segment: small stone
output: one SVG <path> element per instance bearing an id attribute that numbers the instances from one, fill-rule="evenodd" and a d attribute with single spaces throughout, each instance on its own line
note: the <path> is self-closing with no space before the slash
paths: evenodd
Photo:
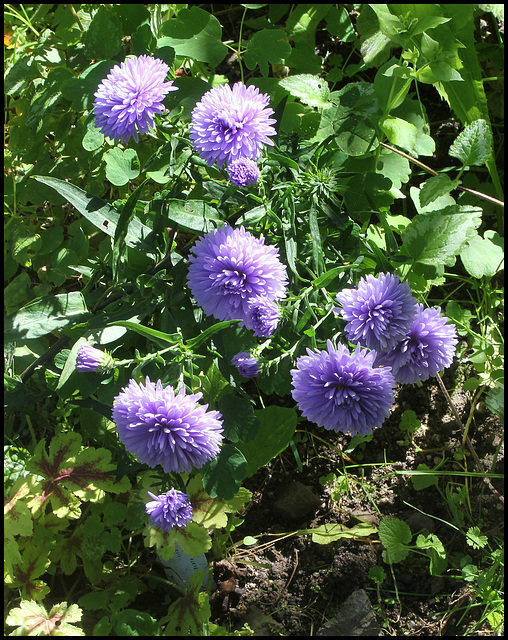
<path id="1" fill-rule="evenodd" d="M 375 614 L 367 594 L 362 588 L 352 593 L 341 606 L 337 614 L 322 627 L 317 631 L 316 636 L 366 636 L 385 635 L 377 622 Z"/>
<path id="2" fill-rule="evenodd" d="M 317 496 L 307 487 L 298 481 L 294 481 L 287 486 L 281 495 L 276 501 L 273 506 L 273 510 L 275 515 L 280 518 L 290 520 L 301 520 L 314 513 L 320 507 L 321 499 Z"/>

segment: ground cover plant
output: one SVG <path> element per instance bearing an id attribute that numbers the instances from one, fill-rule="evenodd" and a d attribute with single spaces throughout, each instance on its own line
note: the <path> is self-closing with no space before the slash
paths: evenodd
<path id="1" fill-rule="evenodd" d="M 314 635 L 356 589 L 365 589 L 379 627 L 386 635 L 499 635 L 503 633 L 504 546 L 502 525 L 503 395 L 503 5 L 262 5 L 5 4 L 5 431 L 5 634 L 10 635 Z"/>

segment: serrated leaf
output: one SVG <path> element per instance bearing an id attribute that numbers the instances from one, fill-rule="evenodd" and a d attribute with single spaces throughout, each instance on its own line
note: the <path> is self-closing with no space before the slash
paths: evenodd
<path id="1" fill-rule="evenodd" d="M 330 91 L 327 82 L 313 75 L 307 74 L 298 74 L 300 75 L 290 76 L 281 80 L 279 84 L 291 94 L 305 104 L 316 107 L 326 107 L 331 105 L 328 101 Z"/>
<path id="2" fill-rule="evenodd" d="M 103 500 L 105 491 L 116 493 L 124 492 L 131 488 L 126 476 L 118 483 L 110 473 L 116 469 L 116 465 L 111 463 L 111 452 L 105 449 L 82 448 L 80 434 L 69 432 L 54 437 L 50 444 L 49 452 L 46 451 L 44 438 L 37 446 L 33 456 L 27 463 L 27 468 L 45 479 L 37 483 L 38 490 L 31 490 L 34 494 L 28 505 L 34 513 L 42 512 L 49 501 L 55 514 L 59 517 L 79 518 L 80 514 L 80 499 L 92 502 Z"/>
<path id="3" fill-rule="evenodd" d="M 493 157 L 493 141 L 491 129 L 484 119 L 478 119 L 470 124 L 461 132 L 452 145 L 449 150 L 449 155 L 457 158 L 462 162 L 464 166 L 476 166 L 484 164 Z"/>
<path id="4" fill-rule="evenodd" d="M 212 498 L 203 490 L 202 478 L 200 473 L 190 480 L 186 490 L 193 509 L 193 521 L 206 529 L 226 527 L 229 513 L 233 513 L 240 510 L 251 497 L 251 492 L 241 486 L 239 491 L 232 499 L 228 500 L 216 497 Z"/>
<path id="5" fill-rule="evenodd" d="M 425 207 L 438 198 L 447 194 L 458 186 L 458 180 L 452 180 L 445 174 L 440 174 L 440 175 L 429 178 L 422 185 L 419 196 L 421 206 Z"/>
<path id="6" fill-rule="evenodd" d="M 200 525 L 195 522 L 190 522 L 183 528 L 174 527 L 169 531 L 163 531 L 152 526 L 148 526 L 145 531 L 145 546 L 150 547 L 155 546 L 158 554 L 166 561 L 171 559 L 175 553 L 175 542 L 185 554 L 194 557 L 200 556 L 211 548 L 211 539 L 206 530 Z"/>
<path id="7" fill-rule="evenodd" d="M 414 218 L 411 223 L 402 233 L 403 246 L 402 251 L 408 255 L 416 261 L 426 264 L 446 264 L 452 258 L 460 253 L 467 243 L 475 235 L 475 230 L 481 223 L 482 209 L 475 207 L 454 205 L 440 210 L 419 215 Z"/>
<path id="8" fill-rule="evenodd" d="M 220 497 L 228 500 L 234 497 L 240 488 L 241 482 L 246 476 L 247 470 L 247 462 L 242 452 L 236 447 L 228 443 L 222 445 L 221 451 L 218 456 L 206 464 L 203 471 L 203 485 L 208 494 L 213 498 Z"/>
<path id="9" fill-rule="evenodd" d="M 406 546 L 410 543 L 412 536 L 411 531 L 408 525 L 404 522 L 395 518 L 384 518 L 379 525 L 379 537 L 386 551 L 386 559 L 389 564 L 397 563 L 403 561 L 407 556 L 410 549 Z"/>
<path id="10" fill-rule="evenodd" d="M 251 403 L 247 400 L 238 396 L 231 394 L 227 394 L 218 401 L 218 408 L 221 413 L 223 418 L 224 436 L 232 442 L 247 442 L 253 439 L 256 435 L 260 427 L 260 423 L 254 414 L 254 410 Z"/>
<path id="11" fill-rule="evenodd" d="M 203 632 L 204 624 L 209 621 L 211 614 L 209 601 L 209 597 L 207 593 L 200 593 L 201 579 L 199 572 L 196 572 L 191 579 L 189 588 L 184 596 L 179 598 L 170 605 L 167 616 L 160 620 L 161 625 L 166 625 L 163 635 L 172 636 L 192 636 L 196 637 L 205 635 Z"/>
<path id="12" fill-rule="evenodd" d="M 84 631 L 72 625 L 71 623 L 80 622 L 82 615 L 82 610 L 75 604 L 68 606 L 66 601 L 53 606 L 49 613 L 43 605 L 36 602 L 26 600 L 22 600 L 19 607 L 10 610 L 5 622 L 10 626 L 20 626 L 9 636 L 85 636 Z"/>
<path id="13" fill-rule="evenodd" d="M 442 543 L 435 534 L 430 533 L 427 537 L 421 534 L 417 537 L 416 544 L 417 548 L 426 549 L 430 559 L 430 575 L 439 576 L 445 572 L 447 567 L 447 556 L 446 551 Z"/>

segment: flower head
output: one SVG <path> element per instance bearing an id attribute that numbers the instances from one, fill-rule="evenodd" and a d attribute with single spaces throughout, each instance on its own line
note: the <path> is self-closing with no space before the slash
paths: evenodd
<path id="1" fill-rule="evenodd" d="M 77 354 L 75 366 L 78 371 L 85 372 L 96 372 L 103 373 L 114 367 L 114 361 L 112 357 L 106 353 L 98 349 L 87 344 L 84 344 L 79 347 Z"/>
<path id="2" fill-rule="evenodd" d="M 135 454 L 139 461 L 153 467 L 160 464 L 166 473 L 173 472 L 190 472 L 192 467 L 199 468 L 207 461 L 216 457 L 219 452 L 223 436 L 221 416 L 218 411 L 207 411 L 208 405 L 198 405 L 201 393 L 187 395 L 183 386 L 176 395 L 172 386 L 163 387 L 160 379 L 155 385 L 147 377 L 144 385 L 132 380 L 113 401 L 113 418 L 120 439 L 128 451 Z"/>
<path id="3" fill-rule="evenodd" d="M 279 306 L 273 301 L 265 297 L 257 296 L 249 300 L 247 314 L 245 320 L 245 326 L 249 329 L 253 330 L 255 336 L 264 337 L 268 337 L 272 335 L 278 325 L 280 317 L 280 313 Z"/>
<path id="4" fill-rule="evenodd" d="M 412 383 L 426 380 L 451 365 L 458 340 L 455 325 L 447 324 L 448 318 L 441 315 L 441 308 L 424 308 L 422 304 L 418 304 L 416 313 L 406 335 L 391 351 L 377 354 L 376 365 L 391 367 L 396 381 L 400 383 Z"/>
<path id="5" fill-rule="evenodd" d="M 390 368 L 374 368 L 373 363 L 377 353 L 358 347 L 352 354 L 344 345 L 339 345 L 335 348 L 328 339 L 327 350 L 307 351 L 308 355 L 298 358 L 295 369 L 291 371 L 294 389 L 292 395 L 304 417 L 329 430 L 338 431 L 345 433 L 366 435 L 381 424 L 389 414 L 393 400 L 395 382 Z"/>
<path id="6" fill-rule="evenodd" d="M 249 313 L 249 301 L 255 297 L 261 296 L 272 301 L 284 297 L 287 283 L 286 267 L 279 261 L 277 248 L 264 244 L 264 238 L 258 239 L 242 227 L 234 228 L 226 225 L 210 232 L 198 240 L 192 250 L 193 254 L 189 257 L 190 265 L 187 279 L 194 298 L 207 315 L 211 315 L 219 320 L 246 319 Z"/>
<path id="7" fill-rule="evenodd" d="M 377 278 L 369 274 L 361 279 L 356 289 L 347 289 L 340 292 L 336 296 L 342 308 L 337 310 L 347 322 L 345 329 L 347 336 L 352 343 L 361 345 L 379 351 L 387 351 L 394 347 L 404 336 L 410 324 L 416 310 L 416 302 L 407 283 L 401 283 L 397 275 L 381 273 Z"/>
<path id="8" fill-rule="evenodd" d="M 274 136 L 276 132 L 272 125 L 277 121 L 269 117 L 275 112 L 268 107 L 269 99 L 268 94 L 261 94 L 255 86 L 246 87 L 243 83 L 239 82 L 232 87 L 228 85 L 221 85 L 206 92 L 193 110 L 190 131 L 190 138 L 201 157 L 211 166 L 216 162 L 219 167 L 241 158 L 256 160 L 261 154 L 264 145 L 273 143 L 269 136 Z"/>
<path id="9" fill-rule="evenodd" d="M 255 161 L 248 158 L 239 158 L 232 161 L 227 168 L 231 181 L 235 186 L 239 186 L 241 187 L 255 184 L 259 178 L 259 169 L 257 164 Z"/>
<path id="10" fill-rule="evenodd" d="M 165 494 L 157 496 L 150 492 L 147 493 L 153 500 L 145 504 L 145 510 L 150 516 L 150 521 L 152 525 L 164 531 L 169 531 L 174 527 L 184 527 L 192 520 L 193 510 L 188 495 L 172 488 Z"/>
<path id="11" fill-rule="evenodd" d="M 250 356 L 250 354 L 246 352 L 241 352 L 236 355 L 232 358 L 231 363 L 236 366 L 241 376 L 248 378 L 252 378 L 256 377 L 259 373 L 259 367 L 257 359 Z"/>
<path id="12" fill-rule="evenodd" d="M 120 64 L 113 67 L 108 75 L 102 82 L 95 93 L 94 109 L 96 127 L 109 137 L 127 143 L 132 135 L 137 143 L 139 133 L 146 133 L 149 127 L 154 127 L 154 114 L 164 112 L 162 101 L 169 92 L 179 88 L 172 86 L 172 81 L 165 82 L 170 67 L 161 60 L 145 55 L 138 57 L 130 57 Z"/>

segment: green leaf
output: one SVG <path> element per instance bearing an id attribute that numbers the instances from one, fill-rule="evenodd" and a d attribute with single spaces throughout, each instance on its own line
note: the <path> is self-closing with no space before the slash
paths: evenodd
<path id="1" fill-rule="evenodd" d="M 129 224 L 131 224 L 133 215 L 137 201 L 146 182 L 145 179 L 129 196 L 121 211 L 115 232 L 113 247 L 113 280 L 117 282 L 120 269 L 121 263 L 125 257 L 126 251 L 126 244 L 125 239 L 127 235 Z"/>
<path id="2" fill-rule="evenodd" d="M 421 474 L 416 474 L 411 475 L 411 481 L 415 490 L 418 491 L 425 489 L 431 486 L 438 486 L 438 478 L 434 471 L 429 468 L 427 464 L 422 463 L 417 466 L 417 471 L 421 471 Z"/>
<path id="3" fill-rule="evenodd" d="M 117 636 L 153 636 L 157 637 L 162 635 L 162 631 L 158 622 L 151 616 L 147 613 L 132 609 L 123 609 L 117 613 L 114 619 L 114 631 Z"/>
<path id="4" fill-rule="evenodd" d="M 70 202 L 80 213 L 97 227 L 109 236 L 114 237 L 120 216 L 119 211 L 100 198 L 89 193 L 63 180 L 44 176 L 32 176 L 36 180 L 51 187 Z M 127 245 L 138 250 L 145 255 L 155 256 L 155 250 L 149 237 L 152 230 L 135 218 L 130 221 L 125 240 Z"/>
<path id="5" fill-rule="evenodd" d="M 291 52 L 291 46 L 287 40 L 285 32 L 279 29 L 263 29 L 256 32 L 247 43 L 244 55 L 245 64 L 251 71 L 258 65 L 263 76 L 267 78 L 269 70 L 268 64 L 281 64 Z"/>
<path id="6" fill-rule="evenodd" d="M 503 239 L 495 232 L 485 231 L 485 238 L 482 238 L 478 235 L 474 236 L 460 253 L 460 257 L 465 268 L 469 274 L 475 278 L 491 277 L 504 268 L 504 260 Z"/>
<path id="7" fill-rule="evenodd" d="M 485 399 L 485 403 L 489 410 L 498 415 L 502 424 L 504 424 L 504 387 L 502 386 L 490 390 Z"/>
<path id="8" fill-rule="evenodd" d="M 120 19 L 112 12 L 110 7 L 106 5 L 100 5 L 84 35 L 84 51 L 88 59 L 111 59 L 119 52 L 122 45 L 123 29 Z"/>
<path id="9" fill-rule="evenodd" d="M 127 491 L 130 485 L 126 477 L 117 483 L 112 473 L 116 468 L 116 464 L 111 464 L 111 452 L 105 449 L 81 446 L 81 436 L 73 432 L 66 432 L 52 438 L 48 453 L 45 447 L 45 439 L 41 440 L 35 449 L 33 457 L 27 462 L 27 469 L 44 479 L 37 482 L 32 490 L 33 495 L 28 505 L 34 513 L 44 512 L 47 504 L 51 503 L 53 512 L 59 517 L 80 518 L 80 501 L 95 502 L 103 500 L 105 491 L 120 493 Z"/>
<path id="10" fill-rule="evenodd" d="M 446 551 L 442 543 L 435 534 L 430 533 L 426 536 L 422 534 L 419 535 L 416 540 L 416 546 L 421 549 L 426 549 L 427 553 L 430 557 L 430 575 L 439 576 L 445 572 L 448 564 Z"/>
<path id="11" fill-rule="evenodd" d="M 416 144 L 417 136 L 418 132 L 416 126 L 400 118 L 391 116 L 379 121 L 379 126 L 391 144 L 392 144 L 397 146 L 412 152 Z"/>
<path id="12" fill-rule="evenodd" d="M 224 435 L 228 440 L 235 443 L 240 442 L 244 443 L 253 439 L 256 435 L 260 427 L 259 421 L 255 414 L 251 403 L 245 399 L 231 394 L 227 394 L 220 399 L 218 403 L 218 408 L 223 417 Z"/>
<path id="13" fill-rule="evenodd" d="M 81 292 L 72 292 L 68 294 L 60 294 L 35 300 L 26 305 L 16 313 L 5 320 L 5 339 L 9 341 L 16 341 L 37 338 L 82 321 L 91 315 L 87 310 L 84 298 Z"/>
<path id="14" fill-rule="evenodd" d="M 312 541 L 318 544 L 327 544 L 341 540 L 352 539 L 356 539 L 376 534 L 378 530 L 376 526 L 368 523 L 360 523 L 350 528 L 338 523 L 328 523 L 312 529 L 299 530 L 298 535 L 312 535 Z"/>
<path id="15" fill-rule="evenodd" d="M 180 341 L 182 337 L 179 333 L 169 334 L 153 329 L 132 321 L 127 321 L 120 320 L 109 323 L 108 327 L 117 326 L 124 327 L 157 343 L 166 348 L 168 344 L 173 345 L 177 345 Z"/>
<path id="16" fill-rule="evenodd" d="M 279 84 L 293 96 L 300 99 L 302 103 L 315 107 L 327 107 L 331 105 L 328 101 L 330 91 L 327 82 L 313 75 L 307 74 L 299 74 L 301 75 L 290 76 L 281 80 Z"/>
<path id="17" fill-rule="evenodd" d="M 340 121 L 335 130 L 336 135 L 335 140 L 339 148 L 350 156 L 360 156 L 372 151 L 378 146 L 378 142 L 375 129 L 364 117 L 357 115 L 352 115 Z"/>
<path id="18" fill-rule="evenodd" d="M 491 129 L 485 120 L 479 119 L 466 126 L 453 143 L 449 150 L 449 155 L 457 158 L 462 162 L 464 166 L 476 166 L 486 164 L 489 159 L 493 158 L 493 139 Z"/>
<path id="19" fill-rule="evenodd" d="M 187 347 L 193 351 L 199 346 L 205 342 L 213 335 L 231 326 L 236 323 L 240 322 L 240 319 L 236 320 L 221 321 L 207 328 L 199 335 L 187 341 Z"/>
<path id="20" fill-rule="evenodd" d="M 441 175 L 431 177 L 422 184 L 419 196 L 421 206 L 426 207 L 427 206 L 438 198 L 449 193 L 458 186 L 458 180 L 453 181 L 445 174 L 439 174 Z"/>
<path id="21" fill-rule="evenodd" d="M 441 210 L 416 216 L 402 234 L 403 245 L 402 252 L 408 255 L 416 261 L 426 264 L 447 264 L 451 259 L 462 251 L 468 241 L 473 237 L 475 230 L 481 223 L 482 209 L 474 207 L 454 205 Z"/>
<path id="22" fill-rule="evenodd" d="M 26 301 L 29 296 L 32 284 L 30 277 L 26 271 L 22 271 L 19 275 L 14 278 L 4 289 L 4 303 L 7 315 L 18 309 Z"/>
<path id="23" fill-rule="evenodd" d="M 185 595 L 172 603 L 168 609 L 168 614 L 160 620 L 160 624 L 165 625 L 164 634 L 171 637 L 178 636 L 192 636 L 197 637 L 206 635 L 204 632 L 204 627 L 209 621 L 211 614 L 208 593 L 199 593 L 202 579 L 202 575 L 196 571 L 190 582 L 190 586 Z"/>
<path id="24" fill-rule="evenodd" d="M 181 9 L 176 17 L 166 21 L 162 25 L 160 31 L 164 37 L 158 40 L 158 46 L 170 46 L 174 49 L 177 56 L 185 58 L 190 58 L 197 61 L 209 63 L 212 67 L 216 67 L 226 56 L 228 49 L 222 42 L 222 28 L 217 18 L 206 11 L 193 5 L 190 9 Z"/>
<path id="25" fill-rule="evenodd" d="M 62 602 L 53 606 L 50 611 L 49 614 L 43 605 L 32 601 L 22 600 L 19 607 L 11 609 L 6 619 L 6 625 L 19 627 L 9 635 L 30 636 L 53 636 L 57 635 L 66 636 L 86 636 L 85 632 L 72 624 L 80 621 L 82 616 L 82 610 L 75 604 L 68 606 L 66 602 Z"/>
<path id="26" fill-rule="evenodd" d="M 411 531 L 408 525 L 404 522 L 395 518 L 384 518 L 379 525 L 379 537 L 385 549 L 383 556 L 387 563 L 390 564 L 401 562 L 407 557 L 410 549 L 406 546 L 410 543 L 412 536 Z"/>
<path id="27" fill-rule="evenodd" d="M 189 496 L 193 509 L 193 521 L 200 525 L 206 529 L 215 528 L 224 528 L 227 524 L 229 513 L 233 513 L 240 510 L 250 498 L 252 494 L 246 488 L 241 487 L 236 495 L 232 498 L 227 500 L 218 497 L 212 498 L 205 492 L 203 488 L 201 475 L 197 474 L 189 482 L 186 488 L 186 492 Z"/>
<path id="28" fill-rule="evenodd" d="M 209 496 L 213 498 L 218 497 L 228 500 L 232 499 L 239 490 L 242 480 L 246 477 L 247 467 L 247 462 L 242 452 L 236 447 L 227 443 L 222 445 L 221 451 L 217 457 L 211 461 L 207 463 L 203 469 L 203 484 L 205 489 Z"/>
<path id="29" fill-rule="evenodd" d="M 211 206 L 207 203 L 201 200 L 190 200 L 184 201 L 174 198 L 169 198 L 164 201 L 163 207 L 163 211 L 168 221 L 177 224 L 184 230 L 197 233 L 206 232 L 217 226 L 219 226 L 224 222 L 217 213 L 216 209 Z"/>
<path id="30" fill-rule="evenodd" d="M 103 156 L 106 163 L 106 176 L 109 181 L 116 186 L 122 186 L 126 184 L 131 180 L 135 179 L 140 174 L 140 163 L 135 149 L 128 149 L 122 150 L 118 148 L 114 148 L 107 151 Z"/>
<path id="31" fill-rule="evenodd" d="M 466 540 L 467 544 L 475 549 L 483 548 L 487 545 L 488 541 L 487 536 L 482 536 L 479 527 L 475 526 L 469 528 L 466 534 Z"/>
<path id="32" fill-rule="evenodd" d="M 254 412 L 261 425 L 256 437 L 248 442 L 237 442 L 237 448 L 244 454 L 247 464 L 246 476 L 250 477 L 260 468 L 264 466 L 273 458 L 286 448 L 294 434 L 298 419 L 295 409 L 275 406 L 270 406 Z"/>

